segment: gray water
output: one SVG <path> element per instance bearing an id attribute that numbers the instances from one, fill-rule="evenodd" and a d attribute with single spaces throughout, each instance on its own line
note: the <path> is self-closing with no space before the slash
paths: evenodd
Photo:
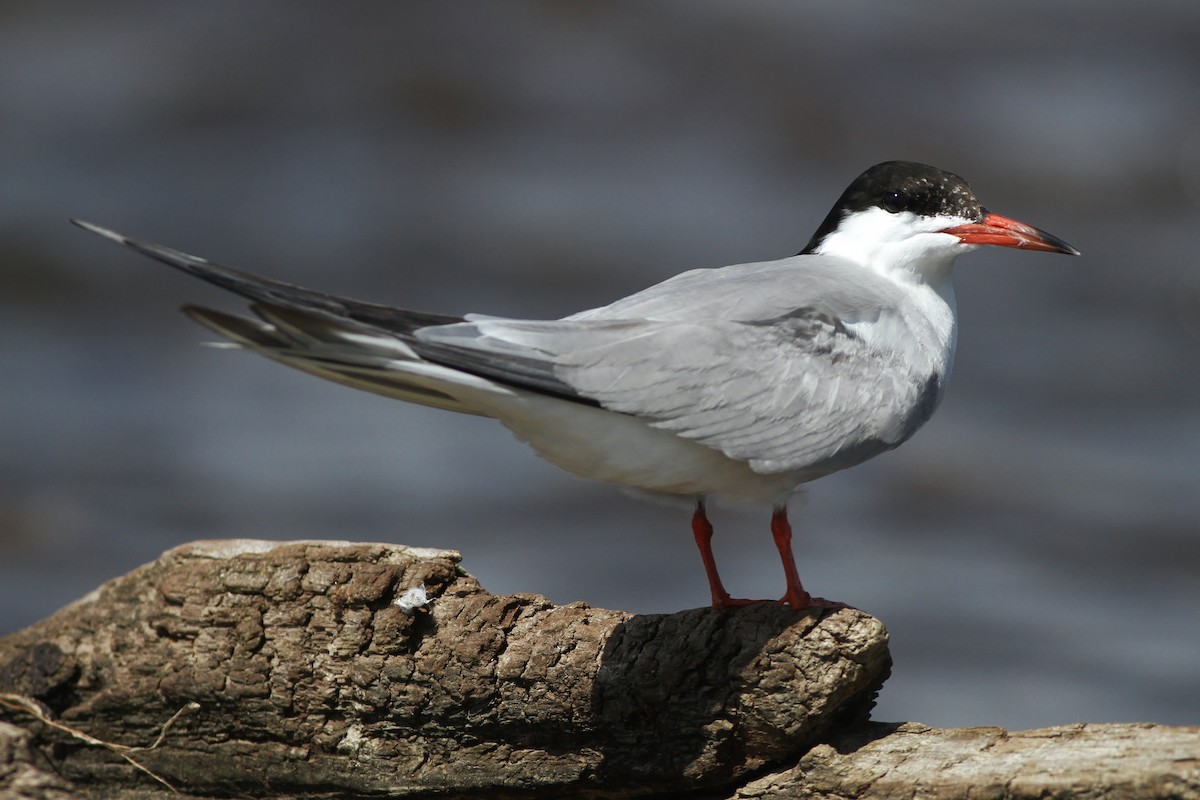
<path id="1" fill-rule="evenodd" d="M 238 307 L 219 293 L 66 225 L 71 215 L 315 288 L 428 310 L 553 317 L 608 301 L 688 268 L 781 257 L 798 251 L 847 182 L 870 163 L 895 157 L 924 161 L 965 174 L 987 206 L 1058 234 L 1085 252 L 1079 259 L 1006 251 L 980 252 L 959 261 L 960 356 L 946 402 L 930 424 L 899 451 L 816 483 L 794 506 L 797 560 L 808 589 L 871 611 L 889 625 L 896 664 L 876 716 L 946 725 L 998 724 L 1016 728 L 1081 721 L 1200 723 L 1200 277 L 1194 253 L 1200 215 L 1200 4 L 1006 3 L 1003 10 L 952 3 L 679 2 L 466 4 L 6 3 L 0 11 L 0 634 L 23 627 L 178 543 L 220 537 L 360 539 L 457 548 L 487 588 L 652 613 L 705 605 L 708 591 L 684 514 L 574 479 L 541 462 L 494 423 L 399 404 L 315 380 L 248 355 L 198 347 L 208 336 L 176 313 L 184 301 Z M 716 551 L 729 587 L 739 595 L 776 597 L 783 586 L 764 511 L 716 510 Z"/>

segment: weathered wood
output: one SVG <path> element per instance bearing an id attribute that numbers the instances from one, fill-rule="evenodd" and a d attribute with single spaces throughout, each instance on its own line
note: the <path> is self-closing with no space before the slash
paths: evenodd
<path id="1" fill-rule="evenodd" d="M 874 723 L 837 736 L 807 753 L 796 767 L 752 781 L 734 794 L 732 800 L 828 800 L 890 798 L 1032 800 L 1044 798 L 1105 798 L 1109 800 L 1200 799 L 1200 727 L 1174 727 L 1143 724 L 1081 724 L 1011 733 L 999 728 L 934 729 L 917 723 L 889 724 Z"/>
<path id="2" fill-rule="evenodd" d="M 854 610 L 796 612 L 770 603 L 727 612 L 701 609 L 670 615 L 637 616 L 575 604 L 558 607 L 535 595 L 492 596 L 458 568 L 458 554 L 378 544 L 232 541 L 190 544 L 114 581 L 37 625 L 0 640 L 0 690 L 38 699 L 62 722 L 104 740 L 139 746 L 152 742 L 164 722 L 189 702 L 200 706 L 175 724 L 160 748 L 136 753 L 136 761 L 188 794 L 252 797 L 384 796 L 497 797 L 629 796 L 735 785 L 766 765 L 792 763 L 837 726 L 863 721 L 889 667 L 885 631 L 877 620 Z M 37 734 L 32 740 L 13 739 L 11 763 L 26 763 L 111 796 L 168 796 L 167 791 L 119 757 L 10 710 L 5 717 Z M 393 604 L 408 588 L 424 587 L 432 602 L 412 612 Z"/>
<path id="3" fill-rule="evenodd" d="M 31 731 L 10 723 L 0 722 L 0 796 L 8 800 L 27 798 L 42 800 L 70 800 L 84 795 L 69 782 L 45 768 L 44 761 L 38 753 L 37 738 Z"/>
<path id="4" fill-rule="evenodd" d="M 670 615 L 637 616 L 575 604 L 558 607 L 535 595 L 492 596 L 459 569 L 457 553 L 375 544 L 231 541 L 188 544 L 98 590 L 43 622 L 0 640 L 0 743 L 0 797 L 54 799 L 101 796 L 124 799 L 175 797 L 151 773 L 193 797 L 633 797 L 707 790 L 706 797 L 846 799 L 893 798 L 1200 798 L 1200 729 L 1145 725 L 1078 725 L 1015 733 L 996 728 L 938 730 L 917 724 L 867 723 L 871 701 L 889 669 L 883 625 L 856 610 L 799 613 L 770 604 L 723 612 L 701 609 Z M 151 744 L 182 708 L 159 747 L 129 750 Z"/>

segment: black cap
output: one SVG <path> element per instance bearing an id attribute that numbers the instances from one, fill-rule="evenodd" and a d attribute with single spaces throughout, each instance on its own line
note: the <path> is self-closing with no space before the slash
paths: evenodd
<path id="1" fill-rule="evenodd" d="M 919 216 L 953 216 L 977 222 L 983 218 L 984 210 L 965 180 L 956 174 L 917 162 L 901 161 L 887 161 L 870 167 L 848 186 L 800 254 L 810 254 L 819 246 L 823 239 L 835 230 L 847 214 L 878 207 L 893 213 L 908 211 Z"/>

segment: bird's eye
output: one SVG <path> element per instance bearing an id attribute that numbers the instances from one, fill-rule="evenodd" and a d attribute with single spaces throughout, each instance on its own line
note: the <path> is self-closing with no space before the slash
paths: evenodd
<path id="1" fill-rule="evenodd" d="M 884 195 L 882 202 L 882 206 L 887 212 L 895 214 L 907 209 L 910 203 L 910 199 L 904 194 L 900 192 L 890 192 Z"/>

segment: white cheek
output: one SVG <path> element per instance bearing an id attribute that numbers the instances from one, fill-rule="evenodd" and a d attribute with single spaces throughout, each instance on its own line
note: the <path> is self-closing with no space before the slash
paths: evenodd
<path id="1" fill-rule="evenodd" d="M 837 256 L 859 263 L 868 264 L 881 246 L 899 241 L 910 236 L 917 218 L 912 213 L 891 214 L 878 207 L 846 215 L 835 230 L 824 239 L 816 252 L 825 255 Z"/>
<path id="2" fill-rule="evenodd" d="M 843 219 L 837 230 L 826 238 L 816 252 L 841 257 L 886 272 L 900 270 L 924 272 L 928 269 L 939 271 L 957 256 L 974 248 L 964 244 L 954 235 L 940 233 L 947 228 L 971 221 L 953 217 L 920 217 L 910 212 L 890 213 L 879 207 L 852 214 Z"/>

